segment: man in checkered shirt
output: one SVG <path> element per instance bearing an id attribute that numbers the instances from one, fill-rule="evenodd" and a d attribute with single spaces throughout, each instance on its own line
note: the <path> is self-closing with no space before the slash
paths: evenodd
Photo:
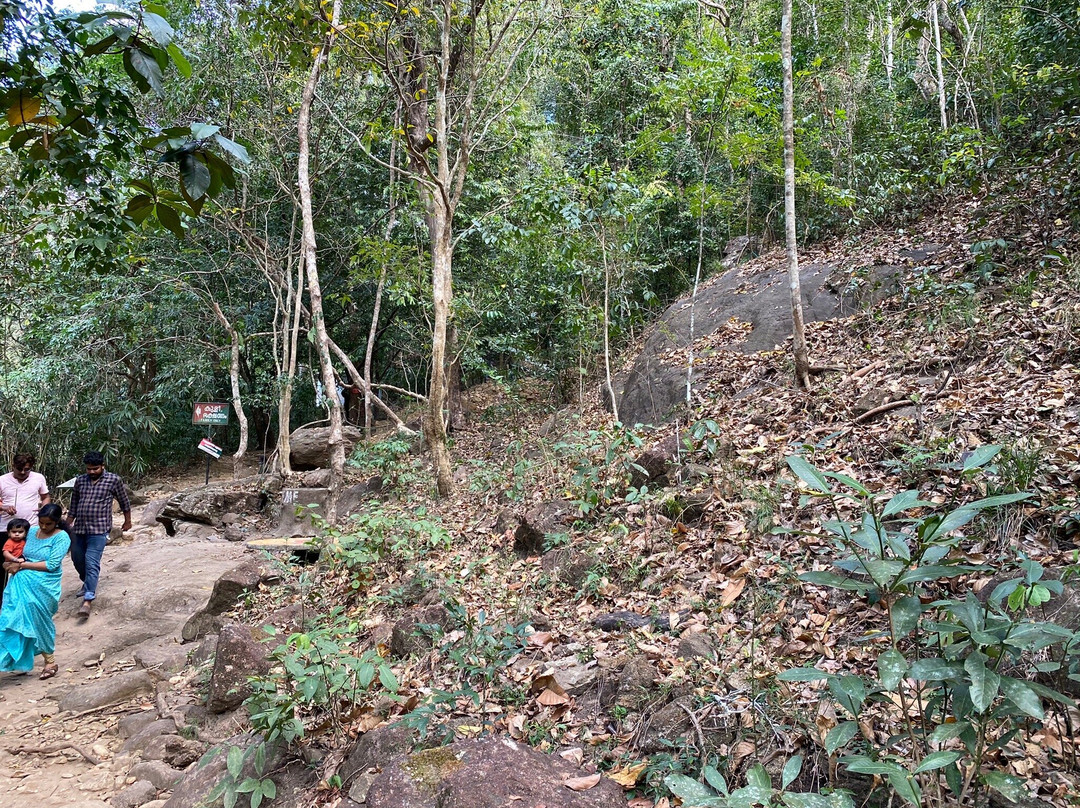
<path id="1" fill-rule="evenodd" d="M 71 538 L 71 555 L 73 564 L 83 583 L 81 595 L 85 600 L 77 613 L 79 617 L 88 618 L 96 595 L 102 555 L 112 528 L 112 506 L 115 498 L 124 516 L 122 531 L 131 530 L 131 508 L 124 484 L 119 475 L 104 470 L 104 457 L 100 452 L 92 451 L 83 456 L 86 473 L 76 477 L 69 512 L 69 521 L 73 527 Z"/>

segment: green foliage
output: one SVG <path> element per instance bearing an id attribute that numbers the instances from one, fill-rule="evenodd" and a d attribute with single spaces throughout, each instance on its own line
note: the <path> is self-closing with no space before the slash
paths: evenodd
<path id="1" fill-rule="evenodd" d="M 878 654 L 876 680 L 808 668 L 790 669 L 779 676 L 784 681 L 826 681 L 830 695 L 850 718 L 822 739 L 830 755 L 855 743 L 858 721 L 872 702 L 901 707 L 897 719 L 907 743 L 898 745 L 869 743 L 840 760 L 850 771 L 881 776 L 902 800 L 919 807 L 928 790 L 942 800 L 945 789 L 960 803 L 986 786 L 1015 799 L 1017 779 L 984 768 L 987 751 L 1005 744 L 1022 726 L 1046 721 L 1044 702 L 1072 704 L 1070 699 L 1031 679 L 1038 672 L 1074 670 L 1079 638 L 1075 633 L 1038 618 L 1033 609 L 1063 591 L 1061 581 L 1044 580 L 1042 566 L 1022 557 L 1017 564 L 1019 577 L 998 584 L 982 603 L 970 591 L 963 597 L 951 596 L 943 585 L 952 578 L 992 568 L 965 563 L 955 551 L 963 540 L 959 531 L 982 514 L 1029 498 L 1024 492 L 992 496 L 943 510 L 911 489 L 886 498 L 842 473 L 822 472 L 797 455 L 787 460 L 805 493 L 803 500 L 824 499 L 833 515 L 821 524 L 839 553 L 830 565 L 837 571 L 817 570 L 799 575 L 805 583 L 838 589 L 878 602 L 888 619 L 875 636 L 887 647 Z M 1001 447 L 984 445 L 951 467 L 968 480 L 990 464 Z M 1040 654 L 1057 647 L 1054 663 L 1044 667 Z M 853 520 L 841 515 L 849 502 L 862 513 Z"/>
<path id="2" fill-rule="evenodd" d="M 409 456 L 411 444 L 405 437 L 395 436 L 370 444 L 358 443 L 347 463 L 365 472 L 379 475 L 385 487 L 391 490 L 408 487 L 417 477 Z"/>
<path id="3" fill-rule="evenodd" d="M 572 432 L 553 447 L 554 455 L 572 468 L 569 484 L 574 502 L 585 516 L 624 497 L 633 471 L 645 472 L 636 462 L 636 455 L 643 445 L 643 440 L 639 433 L 618 423 L 601 429 Z"/>
<path id="4" fill-rule="evenodd" d="M 271 653 L 272 671 L 268 676 L 252 678 L 252 694 L 245 702 L 253 729 L 261 733 L 267 745 L 279 742 L 292 743 L 305 737 L 305 721 L 315 719 L 331 721 L 340 729 L 343 711 L 373 691 L 384 690 L 393 696 L 399 685 L 388 663 L 373 649 L 357 655 L 353 649 L 357 644 L 359 627 L 356 621 L 348 619 L 339 606 L 318 617 L 310 630 L 290 634 Z"/>
<path id="5" fill-rule="evenodd" d="M 768 774 L 762 765 L 758 764 L 750 768 L 746 775 L 747 784 L 741 788 L 730 791 L 726 780 L 717 769 L 709 765 L 703 766 L 701 782 L 681 774 L 671 774 L 663 780 L 672 793 L 679 798 L 685 806 L 698 806 L 702 808 L 751 808 L 758 805 L 767 808 L 782 805 L 792 808 L 853 808 L 854 804 L 850 795 L 843 791 L 834 791 L 828 794 L 807 793 L 788 791 L 802 771 L 803 759 L 800 754 L 787 760 L 782 770 L 780 787 L 775 790 Z"/>

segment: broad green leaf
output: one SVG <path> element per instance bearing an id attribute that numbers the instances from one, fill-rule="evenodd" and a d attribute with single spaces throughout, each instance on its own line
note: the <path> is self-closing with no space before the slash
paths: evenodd
<path id="1" fill-rule="evenodd" d="M 885 506 L 882 513 L 883 518 L 889 517 L 910 509 L 922 507 L 932 507 L 933 503 L 926 502 L 919 499 L 919 492 L 916 490 L 908 490 L 899 493 L 892 497 Z"/>
<path id="2" fill-rule="evenodd" d="M 261 790 L 256 790 L 251 794 L 250 798 L 250 808 L 259 808 L 263 800 L 263 794 Z"/>
<path id="3" fill-rule="evenodd" d="M 242 145 L 218 133 L 215 138 L 221 148 L 243 164 L 248 164 L 250 161 L 250 157 L 246 148 Z"/>
<path id="4" fill-rule="evenodd" d="M 720 793 L 725 795 L 729 793 L 728 786 L 726 780 L 720 772 L 712 766 L 706 764 L 703 768 L 702 773 L 707 783 Z"/>
<path id="5" fill-rule="evenodd" d="M 916 808 L 921 808 L 921 791 L 917 783 L 911 775 L 904 773 L 891 774 L 887 776 L 888 781 L 895 791 L 903 800 Z"/>
<path id="6" fill-rule="evenodd" d="M 664 782 L 669 791 L 680 799 L 686 808 L 694 808 L 698 806 L 705 808 L 720 807 L 726 804 L 723 799 L 711 791 L 708 787 L 689 777 L 679 774 L 672 774 L 665 777 Z"/>
<path id="7" fill-rule="evenodd" d="M 827 733 L 824 739 L 824 745 L 828 754 L 831 755 L 844 746 L 853 738 L 858 731 L 858 724 L 853 721 L 847 721 L 839 724 Z"/>
<path id="8" fill-rule="evenodd" d="M 866 688 L 861 678 L 851 675 L 845 675 L 831 678 L 828 684 L 829 689 L 840 704 L 855 717 L 857 717 L 866 698 L 867 694 Z"/>
<path id="9" fill-rule="evenodd" d="M 978 651 L 973 651 L 965 660 L 964 667 L 970 677 L 970 697 L 975 711 L 981 714 L 987 711 L 994 701 L 998 693 L 1000 676 L 985 665 L 987 657 Z"/>
<path id="10" fill-rule="evenodd" d="M 760 764 L 756 764 L 747 771 L 747 781 L 750 786 L 763 791 L 770 792 L 772 787 L 771 780 L 764 767 Z"/>
<path id="11" fill-rule="evenodd" d="M 227 770 L 234 780 L 239 779 L 241 774 L 244 762 L 244 754 L 242 749 L 236 745 L 229 748 L 227 755 Z"/>
<path id="12" fill-rule="evenodd" d="M 391 668 L 387 665 L 379 665 L 379 676 L 380 682 L 384 688 L 392 693 L 396 693 L 399 686 L 398 682 Z"/>
<path id="13" fill-rule="evenodd" d="M 170 43 L 167 48 L 167 52 L 172 60 L 181 76 L 188 80 L 193 74 L 192 66 L 181 48 L 175 43 Z"/>
<path id="14" fill-rule="evenodd" d="M 800 456 L 790 456 L 786 460 L 789 467 L 809 488 L 823 494 L 829 494 L 833 493 L 826 478 L 813 466 Z"/>
<path id="15" fill-rule="evenodd" d="M 919 619 L 923 610 L 922 602 L 918 596 L 905 596 L 895 599 L 890 608 L 890 612 L 894 637 L 898 641 L 906 637 L 917 628 Z"/>
<path id="16" fill-rule="evenodd" d="M 985 466 L 1001 451 L 1001 445 L 990 445 L 977 446 L 963 461 L 962 470 L 966 472 Z"/>
<path id="17" fill-rule="evenodd" d="M 157 94 L 163 94 L 163 75 L 156 59 L 150 54 L 138 48 L 129 48 L 127 52 L 130 57 L 131 64 L 134 69 Z"/>
<path id="18" fill-rule="evenodd" d="M 905 771 L 895 764 L 877 761 L 861 756 L 847 756 L 839 760 L 850 771 L 866 774 L 887 776 L 892 775 L 906 775 Z"/>
<path id="19" fill-rule="evenodd" d="M 159 222 L 174 234 L 179 239 L 184 238 L 185 232 L 178 214 L 174 208 L 159 202 L 155 206 L 155 211 Z"/>
<path id="20" fill-rule="evenodd" d="M 981 774 L 981 778 L 986 785 L 995 790 L 1011 801 L 1017 802 L 1028 797 L 1029 793 L 1023 780 L 1015 776 L 996 771 L 986 771 Z"/>
<path id="21" fill-rule="evenodd" d="M 811 571 L 799 575 L 799 580 L 812 584 L 852 591 L 863 591 L 868 588 L 868 584 L 838 574 L 825 571 Z"/>
<path id="22" fill-rule="evenodd" d="M 895 649 L 888 649 L 877 658 L 877 666 L 880 679 L 885 688 L 890 691 L 896 690 L 908 668 L 908 664 L 902 653 Z"/>
<path id="23" fill-rule="evenodd" d="M 834 674 L 827 673 L 816 668 L 803 667 L 784 670 L 777 678 L 782 681 L 795 682 L 808 682 L 828 680 L 834 677 Z"/>
<path id="24" fill-rule="evenodd" d="M 871 492 L 856 480 L 847 475 L 836 472 L 823 472 L 822 476 L 836 480 L 848 486 L 862 496 L 867 497 L 871 496 Z"/>
<path id="25" fill-rule="evenodd" d="M 143 14 L 143 22 L 153 39 L 162 47 L 166 47 L 172 43 L 175 33 L 170 23 L 163 17 L 158 14 L 152 12 L 148 12 Z"/>
<path id="26" fill-rule="evenodd" d="M 271 779 L 268 778 L 263 780 L 262 787 L 262 792 L 265 797 L 272 800 L 272 799 L 276 798 L 276 783 Z"/>
<path id="27" fill-rule="evenodd" d="M 865 559 L 862 563 L 863 567 L 877 585 L 883 588 L 889 587 L 904 569 L 905 563 L 897 559 Z"/>
<path id="28" fill-rule="evenodd" d="M 1075 707 L 1077 703 L 1073 699 L 1038 682 L 1030 681 L 1025 683 L 1037 694 L 1043 698 L 1051 700 L 1067 706 Z"/>
<path id="29" fill-rule="evenodd" d="M 959 737 L 970 725 L 964 721 L 957 721 L 950 723 L 940 724 L 934 729 L 930 736 L 930 740 L 936 743 L 941 743 Z"/>
<path id="30" fill-rule="evenodd" d="M 214 135 L 220 130 L 220 126 L 204 123 L 192 123 L 190 127 L 192 137 L 197 140 L 204 140 Z"/>
<path id="31" fill-rule="evenodd" d="M 783 768 L 781 778 L 781 790 L 786 790 L 789 785 L 798 777 L 802 769 L 803 763 L 803 755 L 795 755 L 786 762 Z"/>
<path id="32" fill-rule="evenodd" d="M 955 666 L 939 658 L 926 658 L 912 662 L 909 667 L 908 677 L 922 681 L 940 681 L 955 678 L 959 666 Z"/>
<path id="33" fill-rule="evenodd" d="M 199 199 L 204 196 L 210 185 L 211 179 L 208 167 L 193 155 L 189 154 L 183 156 L 180 161 L 180 172 L 185 191 L 194 199 Z"/>
<path id="34" fill-rule="evenodd" d="M 807 793 L 784 793 L 781 798 L 784 804 L 790 808 L 832 808 L 829 798 L 821 794 Z"/>
<path id="35" fill-rule="evenodd" d="M 1013 704 L 1017 709 L 1026 714 L 1040 720 L 1044 718 L 1044 713 L 1041 700 L 1034 690 L 1025 682 L 1006 676 L 1000 676 L 1000 690 L 1009 702 Z"/>
<path id="36" fill-rule="evenodd" d="M 960 752 L 953 750 L 947 750 L 933 752 L 924 757 L 919 766 L 915 769 L 915 773 L 920 773 L 945 767 L 960 758 Z"/>

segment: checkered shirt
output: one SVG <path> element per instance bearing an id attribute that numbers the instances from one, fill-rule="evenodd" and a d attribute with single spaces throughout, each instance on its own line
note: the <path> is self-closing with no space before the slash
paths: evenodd
<path id="1" fill-rule="evenodd" d="M 123 483 L 117 474 L 106 471 L 95 481 L 86 474 L 79 475 L 76 479 L 71 500 L 70 512 L 75 516 L 75 533 L 82 535 L 108 533 L 112 527 L 112 499 L 116 499 L 122 512 L 127 513 L 132 509 Z"/>

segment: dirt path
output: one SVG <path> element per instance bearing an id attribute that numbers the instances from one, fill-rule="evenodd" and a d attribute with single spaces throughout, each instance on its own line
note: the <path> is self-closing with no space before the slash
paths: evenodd
<path id="1" fill-rule="evenodd" d="M 134 512 L 137 528 L 118 544 L 105 548 L 99 594 L 92 617 L 87 621 L 77 619 L 79 579 L 67 558 L 63 572 L 63 592 L 58 615 L 56 653 L 61 672 L 54 680 L 40 682 L 36 671 L 28 676 L 0 672 L 0 808 L 105 808 L 108 797 L 124 786 L 126 772 L 133 760 L 118 754 L 122 742 L 115 732 L 118 716 L 132 710 L 132 706 L 105 709 L 81 716 L 59 713 L 56 698 L 66 690 L 138 667 L 136 655 L 148 666 L 154 658 L 185 653 L 178 644 L 180 630 L 187 618 L 205 603 L 215 580 L 251 552 L 241 544 L 167 537 L 160 526 L 138 528 L 139 508 Z M 70 743 L 102 761 L 96 766 L 87 761 Z M 21 747 L 56 751 L 12 752 Z M 168 681 L 157 681 L 158 692 L 168 687 Z M 154 703 L 148 696 L 146 708 Z"/>

